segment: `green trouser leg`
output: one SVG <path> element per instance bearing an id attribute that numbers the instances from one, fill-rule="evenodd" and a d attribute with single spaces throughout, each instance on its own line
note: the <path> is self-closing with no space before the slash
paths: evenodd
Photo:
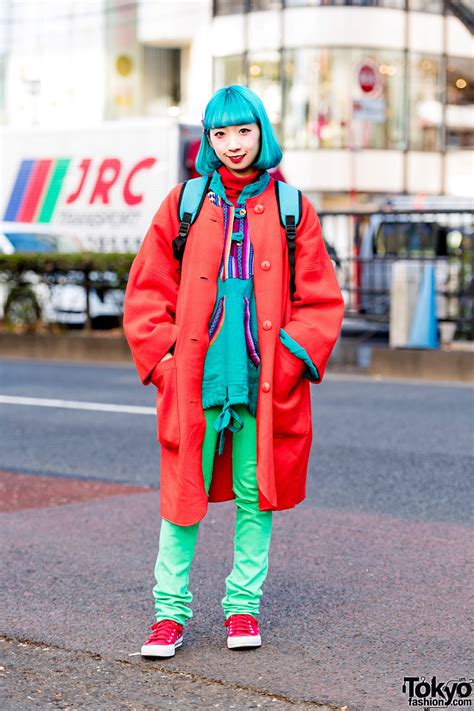
<path id="1" fill-rule="evenodd" d="M 179 526 L 163 519 L 160 530 L 159 549 L 155 567 L 156 584 L 153 589 L 156 621 L 167 619 L 172 619 L 179 623 L 184 625 L 187 619 L 192 617 L 192 612 L 189 606 L 193 598 L 192 593 L 188 590 L 189 574 L 193 558 L 199 523 L 188 526 Z"/>
<path id="2" fill-rule="evenodd" d="M 236 409 L 244 421 L 244 428 L 239 432 L 233 434 L 233 487 L 236 497 L 235 502 L 237 506 L 233 570 L 226 580 L 226 595 L 222 602 L 226 618 L 235 612 L 258 614 L 260 597 L 268 568 L 268 554 L 271 535 L 272 513 L 258 511 L 258 492 L 256 478 L 256 421 L 244 405 L 235 405 Z M 160 532 L 159 549 L 155 567 L 156 584 L 153 589 L 155 605 L 156 620 L 173 619 L 182 624 L 192 617 L 190 606 L 193 594 L 188 590 L 189 578 L 199 527 L 199 522 L 190 526 L 179 526 L 163 519 Z M 213 465 L 218 433 L 213 426 L 221 410 L 219 407 L 205 409 L 206 429 L 202 451 L 203 472 L 205 489 L 208 494 L 212 476 Z"/>
<path id="3" fill-rule="evenodd" d="M 259 511 L 258 502 L 258 490 L 256 478 L 256 419 L 248 411 L 246 407 L 237 405 L 236 409 L 244 421 L 244 426 L 242 430 L 233 434 L 232 458 L 233 462 L 233 488 L 235 495 L 236 513 L 234 543 L 234 562 L 232 571 L 226 579 L 226 596 L 221 600 L 226 619 L 232 614 L 239 613 L 258 614 L 262 588 L 268 572 L 268 559 L 272 528 L 272 511 Z"/>
<path id="4" fill-rule="evenodd" d="M 159 549 L 155 567 L 155 574 L 156 584 L 153 589 L 156 621 L 167 619 L 172 619 L 184 625 L 187 619 L 192 618 L 192 611 L 190 607 L 193 597 L 188 588 L 190 571 L 194 555 L 200 521 L 190 526 L 181 526 L 163 519 L 160 527 Z M 202 449 L 203 472 L 205 491 L 209 492 L 212 475 L 214 452 L 218 433 L 213 429 L 213 424 L 221 408 L 216 407 L 204 410 L 206 421 L 206 429 Z"/>

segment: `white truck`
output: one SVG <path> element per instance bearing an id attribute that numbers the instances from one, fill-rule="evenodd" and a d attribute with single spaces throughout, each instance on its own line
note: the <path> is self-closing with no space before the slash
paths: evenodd
<path id="1" fill-rule="evenodd" d="M 75 236 L 88 249 L 96 251 L 136 251 L 159 204 L 172 187 L 185 178 L 183 157 L 187 142 L 200 135 L 198 126 L 182 126 L 174 119 L 136 119 L 103 123 L 99 126 L 80 129 L 32 129 L 26 130 L 4 129 L 2 139 L 4 150 L 0 191 L 3 222 L 8 224 L 11 231 L 16 223 L 32 225 L 48 225 L 52 233 Z"/>
<path id="2" fill-rule="evenodd" d="M 76 251 L 81 249 L 103 252 L 136 252 L 160 203 L 172 187 L 186 178 L 185 157 L 190 145 L 200 137 L 200 127 L 183 125 L 172 119 L 138 119 L 103 123 L 99 126 L 81 129 L 42 129 L 16 130 L 8 127 L 2 131 L 3 156 L 0 189 L 2 219 L 0 230 L 0 253 L 36 251 Z M 45 320 L 80 326 L 86 322 L 86 292 L 80 285 L 68 283 L 48 288 L 37 275 L 29 273 L 27 287 L 12 295 L 9 285 L 0 280 L 0 318 L 7 314 L 13 322 L 32 321 L 39 317 Z M 89 305 L 92 322 L 101 322 L 108 317 L 120 317 L 124 295 L 117 290 L 104 290 L 99 297 L 92 288 Z"/>

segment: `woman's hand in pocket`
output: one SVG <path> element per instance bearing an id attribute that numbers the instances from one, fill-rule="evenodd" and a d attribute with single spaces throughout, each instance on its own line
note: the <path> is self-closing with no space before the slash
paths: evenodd
<path id="1" fill-rule="evenodd" d="M 154 368 L 151 374 L 150 380 L 154 385 L 158 387 L 160 375 L 162 374 L 162 372 L 168 368 L 163 365 L 168 361 L 173 358 L 173 354 L 168 351 L 163 357 L 157 364 Z"/>
<path id="2" fill-rule="evenodd" d="M 290 393 L 300 380 L 305 369 L 305 365 L 303 361 L 291 353 L 279 340 L 276 347 L 274 367 L 274 397 L 280 400 L 286 399 Z"/>

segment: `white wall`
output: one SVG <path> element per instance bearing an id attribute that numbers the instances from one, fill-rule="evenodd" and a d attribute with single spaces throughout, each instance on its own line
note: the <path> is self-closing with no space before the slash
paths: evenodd
<path id="1" fill-rule="evenodd" d="M 447 18 L 447 53 L 451 55 L 468 57 L 472 59 L 474 55 L 474 38 L 463 24 L 456 18 L 451 16 Z"/>
<path id="2" fill-rule="evenodd" d="M 293 184 L 303 190 L 316 191 L 349 191 L 353 189 L 359 192 L 371 191 L 380 192 L 400 192 L 403 188 L 403 153 L 399 151 L 388 151 L 366 150 L 352 153 L 347 150 L 285 150 L 282 165 L 283 171 L 288 182 Z"/>
<path id="3" fill-rule="evenodd" d="M 444 20 L 443 16 L 424 12 L 410 12 L 408 15 L 408 47 L 411 51 L 436 55 L 443 53 L 443 46 Z"/>
<path id="4" fill-rule="evenodd" d="M 455 151 L 447 153 L 445 159 L 445 190 L 447 194 L 470 197 L 474 199 L 474 151 L 470 150 L 464 151 Z"/>
<path id="5" fill-rule="evenodd" d="M 209 50 L 211 39 L 211 28 L 209 24 L 202 24 L 196 32 L 192 43 L 184 54 L 184 60 L 187 64 L 187 71 L 183 71 L 183 100 L 181 120 L 186 123 L 200 123 L 206 104 L 212 96 L 212 56 Z"/>
<path id="6" fill-rule="evenodd" d="M 289 8 L 284 11 L 284 45 L 293 47 L 304 46 L 357 46 L 378 47 L 387 49 L 401 47 L 404 42 L 404 13 L 398 10 L 382 8 L 348 7 L 333 7 L 326 6 L 310 8 Z"/>
<path id="7" fill-rule="evenodd" d="M 244 15 L 221 16 L 215 17 L 212 23 L 212 29 L 210 51 L 214 56 L 226 56 L 243 53 L 245 45 L 245 25 L 246 19 Z"/>
<path id="8" fill-rule="evenodd" d="M 442 180 L 443 158 L 441 153 L 420 152 L 410 151 L 407 155 L 407 188 L 409 192 L 414 193 L 421 192 L 431 194 L 440 194 L 443 190 Z"/>
<path id="9" fill-rule="evenodd" d="M 212 16 L 212 0 L 152 0 L 139 0 L 138 9 L 138 37 L 139 41 L 165 46 L 176 47 L 185 46 L 192 42 L 197 29 L 203 22 L 209 23 Z"/>

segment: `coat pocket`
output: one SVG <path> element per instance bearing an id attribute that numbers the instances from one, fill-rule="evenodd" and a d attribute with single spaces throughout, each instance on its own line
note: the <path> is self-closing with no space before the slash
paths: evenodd
<path id="1" fill-rule="evenodd" d="M 281 400 L 286 398 L 297 384 L 301 378 L 306 366 L 301 359 L 291 353 L 282 342 L 278 340 L 276 346 L 274 365 L 274 393 L 276 398 Z"/>
<path id="2" fill-rule="evenodd" d="M 301 377 L 306 365 L 296 356 L 290 353 L 279 340 L 276 347 L 274 371 L 273 404 L 273 436 L 307 436 L 311 429 L 311 404 L 309 382 Z"/>
<path id="3" fill-rule="evenodd" d="M 157 438 L 163 446 L 174 449 L 178 448 L 179 444 L 179 423 L 177 393 L 177 375 L 175 358 L 174 356 L 157 364 L 153 372 L 152 382 L 156 386 L 157 390 L 156 394 L 157 400 Z"/>

